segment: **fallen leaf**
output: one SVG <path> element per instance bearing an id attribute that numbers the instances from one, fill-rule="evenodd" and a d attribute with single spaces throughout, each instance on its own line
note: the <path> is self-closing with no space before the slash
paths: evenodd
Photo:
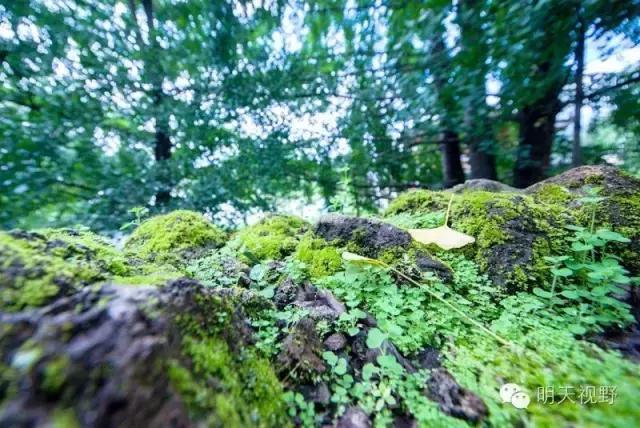
<path id="1" fill-rule="evenodd" d="M 440 227 L 429 229 L 411 229 L 408 231 L 414 240 L 424 244 L 435 244 L 445 250 L 460 248 L 475 242 L 475 238 L 471 236 L 455 230 L 445 225 Z"/>
<path id="2" fill-rule="evenodd" d="M 343 252 L 342 255 L 342 259 L 349 262 L 356 263 L 364 264 L 379 265 L 380 263 L 378 260 L 361 256 L 357 254 L 349 252 Z"/>

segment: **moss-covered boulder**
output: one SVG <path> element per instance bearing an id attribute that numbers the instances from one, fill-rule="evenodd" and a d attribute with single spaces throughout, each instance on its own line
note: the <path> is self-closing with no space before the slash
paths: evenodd
<path id="1" fill-rule="evenodd" d="M 106 239 L 81 229 L 0 232 L 0 426 L 210 426 L 217 427 L 348 426 L 634 426 L 640 415 L 636 403 L 640 388 L 636 367 L 638 332 L 629 306 L 621 300 L 633 282 L 618 261 L 633 269 L 637 260 L 636 248 L 612 230 L 634 237 L 638 180 L 610 169 L 584 168 L 523 191 L 513 191 L 490 182 L 470 183 L 459 192 L 412 191 L 394 201 L 381 219 L 340 216 L 323 217 L 314 227 L 296 217 L 275 215 L 235 233 L 230 239 L 198 213 L 181 211 L 149 219 L 134 232 L 121 252 Z M 450 198 L 454 196 L 448 225 L 477 238 L 473 245 L 447 251 L 415 242 L 406 229 L 441 227 Z M 577 400 L 551 405 L 534 400 L 541 388 L 617 387 L 615 401 L 577 404 Z M 498 399 L 503 384 L 516 382 L 532 399 L 527 409 L 518 409 Z M 568 229 L 566 225 L 589 223 L 589 236 L 600 235 L 604 243 L 593 251 L 574 248 L 581 228 Z M 546 256 L 569 255 L 553 281 Z M 375 258 L 385 263 L 342 260 L 343 250 Z M 601 187 L 598 199 L 593 196 L 592 185 Z"/>
<path id="2" fill-rule="evenodd" d="M 530 196 L 508 192 L 466 191 L 454 197 L 449 218 L 449 225 L 454 229 L 472 236 L 477 240 L 474 244 L 459 250 L 476 261 L 483 271 L 489 274 L 494 283 L 512 291 L 525 290 L 545 280 L 549 273 L 544 257 L 563 253 L 566 249 L 566 237 L 568 233 L 564 226 L 575 221 L 566 206 L 556 203 L 539 202 Z M 415 190 L 401 195 L 391 203 L 385 213 L 388 220 L 393 222 L 395 218 L 408 216 L 416 222 L 405 226 L 411 227 L 432 227 L 443 224 L 444 216 L 451 194 L 447 192 L 438 192 L 426 190 Z M 436 219 L 440 224 L 434 224 L 432 219 Z M 434 252 L 439 252 L 439 248 L 433 247 Z"/>
<path id="3" fill-rule="evenodd" d="M 236 238 L 242 250 L 250 259 L 259 260 L 276 260 L 284 258 L 294 252 L 300 240 L 301 235 L 307 230 L 308 224 L 303 220 L 295 216 L 274 214 L 268 216 L 257 223 L 242 229 L 237 235 Z"/>
<path id="4" fill-rule="evenodd" d="M 135 229 L 125 244 L 125 250 L 134 255 L 146 260 L 158 263 L 163 263 L 167 262 L 179 266 L 184 266 L 188 261 L 204 254 L 207 250 L 223 246 L 227 240 L 227 234 L 212 224 L 202 215 L 192 211 L 181 210 L 162 215 L 156 216 L 145 221 Z"/>
<path id="5" fill-rule="evenodd" d="M 408 249 L 412 240 L 409 233 L 384 222 L 374 219 L 362 218 L 340 215 L 329 215 L 321 218 L 315 226 L 314 232 L 326 240 L 340 246 L 348 246 L 355 252 L 368 257 L 377 258 L 387 250 L 399 247 Z"/>
<path id="6" fill-rule="evenodd" d="M 470 179 L 461 184 L 459 184 L 451 188 L 451 191 L 455 193 L 461 193 L 469 191 L 477 191 L 500 192 L 518 192 L 518 189 L 497 181 L 488 179 Z"/>
<path id="7" fill-rule="evenodd" d="M 313 279 L 321 278 L 333 274 L 342 268 L 342 258 L 336 246 L 330 244 L 324 239 L 310 232 L 301 239 L 296 248 L 294 257 L 305 264 L 306 270 Z"/>
<path id="8" fill-rule="evenodd" d="M 182 280 L 160 287 L 136 287 L 105 285 L 97 288 L 88 288 L 40 309 L 14 314 L 0 314 L 0 321 L 3 327 L 0 339 L 1 372 L 0 379 L 0 426 L 169 426 L 270 427 L 288 425 L 282 388 L 268 362 L 255 354 L 250 345 L 250 331 L 242 305 L 233 293 L 222 295 L 195 282 Z"/>
<path id="9" fill-rule="evenodd" d="M 561 204 L 569 207 L 579 223 L 583 225 L 589 225 L 593 217 L 596 227 L 603 227 L 618 232 L 631 239 L 631 244 L 617 247 L 624 264 L 634 276 L 640 275 L 640 179 L 611 166 L 582 166 L 548 179 L 527 188 L 524 192 L 542 203 Z M 594 193 L 603 198 L 597 205 L 595 212 L 586 197 L 593 196 Z"/>
<path id="10" fill-rule="evenodd" d="M 67 229 L 48 229 L 32 232 L 18 231 L 0 232 L 0 309 L 14 311 L 29 307 L 36 307 L 44 305 L 58 297 L 71 294 L 88 284 L 108 278 L 114 275 L 128 275 L 133 269 L 126 258 L 106 240 L 88 231 Z"/>
<path id="11" fill-rule="evenodd" d="M 432 255 L 426 247 L 412 240 L 410 235 L 407 231 L 388 223 L 375 218 L 363 218 L 341 215 L 328 215 L 320 218 L 314 227 L 315 235 L 320 237 L 332 247 L 337 247 L 339 251 L 332 250 L 332 255 L 344 250 L 368 257 L 378 259 L 401 270 L 407 274 L 420 276 L 424 272 L 431 272 L 445 282 L 451 281 L 452 273 L 448 266 Z"/>

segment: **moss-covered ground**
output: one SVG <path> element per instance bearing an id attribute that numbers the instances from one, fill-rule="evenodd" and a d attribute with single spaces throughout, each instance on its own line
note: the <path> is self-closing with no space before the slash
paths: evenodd
<path id="1" fill-rule="evenodd" d="M 417 243 L 378 252 L 381 263 L 353 263 L 342 259 L 342 252 L 362 250 L 353 242 L 329 242 L 314 232 L 313 226 L 296 217 L 277 215 L 228 235 L 194 212 L 180 211 L 146 220 L 131 235 L 122 251 L 89 231 L 59 230 L 0 233 L 0 310 L 10 313 L 41 307 L 92 284 L 111 282 L 125 286 L 158 285 L 181 276 L 192 277 L 221 294 L 200 298 L 195 312 L 175 314 L 181 354 L 165 362 L 170 382 L 182 398 L 193 419 L 206 426 L 323 426 L 337 423 L 344 414 L 359 408 L 375 426 L 391 426 L 402 418 L 422 426 L 636 427 L 640 418 L 638 365 L 628 353 L 598 345 L 598 338 L 626 330 L 635 321 L 625 296 L 638 274 L 639 195 L 619 193 L 586 196 L 552 182 L 527 193 L 469 192 L 454 196 L 448 225 L 477 239 L 474 244 L 450 251 Z M 400 195 L 380 217 L 401 230 L 442 226 L 450 193 L 421 190 Z M 461 388 L 484 404 L 474 409 L 442 404 L 427 382 L 435 368 L 446 369 Z M 42 385 L 52 398 L 61 387 L 69 361 L 62 356 L 45 367 Z M 524 410 L 500 399 L 501 385 L 517 383 L 531 400 Z M 8 365 L 0 380 L 6 392 L 16 368 Z M 56 409 L 55 423 L 74 419 L 65 408 Z M 437 365 L 423 363 L 425 352 L 437 355 Z M 427 257 L 432 264 L 420 265 L 418 257 Z"/>

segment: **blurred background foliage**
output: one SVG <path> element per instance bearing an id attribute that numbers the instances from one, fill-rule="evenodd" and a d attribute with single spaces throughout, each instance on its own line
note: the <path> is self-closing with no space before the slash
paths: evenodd
<path id="1" fill-rule="evenodd" d="M 156 213 L 177 208 L 196 209 L 227 225 L 245 221 L 252 213 L 282 208 L 288 200 L 307 201 L 322 209 L 333 200 L 347 200 L 354 210 L 373 210 L 399 192 L 414 187 L 444 188 L 471 178 L 497 179 L 522 188 L 573 165 L 610 163 L 640 174 L 640 1 L 563 0 L 346 1 L 258 0 L 0 0 L 0 226 L 4 228 L 81 224 L 111 232 L 130 219 L 129 208 L 141 205 Z"/>

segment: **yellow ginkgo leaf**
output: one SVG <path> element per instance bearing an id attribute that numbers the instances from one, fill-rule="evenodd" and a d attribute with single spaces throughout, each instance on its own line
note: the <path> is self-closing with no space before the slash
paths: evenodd
<path id="1" fill-rule="evenodd" d="M 455 230 L 445 225 L 443 226 L 431 229 L 411 229 L 408 231 L 414 240 L 424 244 L 435 244 L 445 250 L 460 248 L 475 242 L 475 238 L 471 236 Z"/>

